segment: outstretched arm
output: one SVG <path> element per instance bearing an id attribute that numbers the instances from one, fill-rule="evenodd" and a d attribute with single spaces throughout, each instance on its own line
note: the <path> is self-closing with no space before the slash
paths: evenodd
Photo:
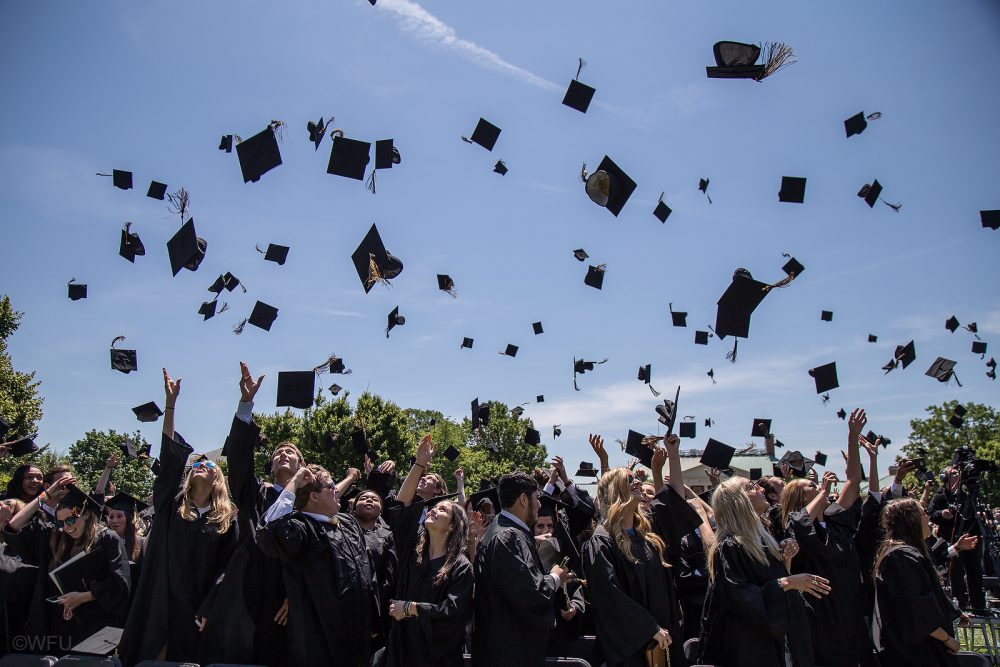
<path id="1" fill-rule="evenodd" d="M 858 408 L 853 411 L 849 420 L 849 429 L 847 449 L 847 461 L 846 480 L 837 499 L 837 504 L 845 508 L 851 507 L 860 496 L 861 474 L 861 468 L 859 450 L 859 444 L 862 431 L 867 422 L 866 414 L 864 409 Z"/>
<path id="2" fill-rule="evenodd" d="M 175 405 L 181 386 L 182 379 L 179 378 L 175 381 L 170 378 L 165 368 L 163 368 L 163 373 L 165 393 L 165 403 L 163 425 L 163 435 L 173 440 L 174 435 Z"/>
<path id="3" fill-rule="evenodd" d="M 428 471 L 435 450 L 431 434 L 426 434 L 419 445 L 415 456 L 416 460 L 410 469 L 399 490 L 396 499 L 405 506 L 409 506 L 413 501 L 420 478 Z"/>

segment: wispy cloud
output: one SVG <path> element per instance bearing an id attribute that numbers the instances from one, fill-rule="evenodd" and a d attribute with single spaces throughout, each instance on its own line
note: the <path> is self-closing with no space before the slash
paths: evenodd
<path id="1" fill-rule="evenodd" d="M 318 314 L 342 317 L 351 317 L 358 318 L 365 317 L 362 313 L 354 311 L 323 308 L 315 308 L 310 311 Z"/>
<path id="2" fill-rule="evenodd" d="M 454 29 L 426 10 L 419 4 L 410 0 L 382 0 L 375 6 L 380 10 L 390 13 L 398 22 L 402 30 L 413 35 L 419 40 L 451 50 L 463 58 L 482 67 L 494 70 L 546 91 L 559 91 L 561 87 L 525 69 L 508 62 L 496 53 L 477 44 L 459 37 Z"/>

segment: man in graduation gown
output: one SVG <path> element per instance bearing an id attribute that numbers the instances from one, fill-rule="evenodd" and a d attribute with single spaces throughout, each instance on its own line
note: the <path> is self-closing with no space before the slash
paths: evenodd
<path id="1" fill-rule="evenodd" d="M 569 570 L 555 564 L 546 575 L 535 545 L 533 528 L 540 506 L 537 483 L 526 473 L 517 472 L 500 477 L 498 491 L 500 503 L 503 509 L 487 530 L 478 547 L 475 562 L 475 625 L 472 641 L 472 663 L 474 667 L 500 667 L 510 665 L 532 667 L 544 665 L 549 634 L 554 626 L 553 594 L 572 576 Z"/>
<path id="2" fill-rule="evenodd" d="M 288 663 L 300 665 L 336 665 L 340 667 L 367 667 L 371 657 L 372 609 L 377 607 L 373 570 L 363 533 L 355 518 L 347 514 L 339 514 L 340 502 L 337 488 L 329 474 L 321 465 L 301 466 L 257 528 L 257 542 L 264 554 L 281 560 L 284 565 L 284 580 L 288 601 Z"/>

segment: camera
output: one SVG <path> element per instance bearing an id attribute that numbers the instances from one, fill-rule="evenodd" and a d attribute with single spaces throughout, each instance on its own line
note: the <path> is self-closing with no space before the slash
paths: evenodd
<path id="1" fill-rule="evenodd" d="M 973 449 L 968 446 L 961 446 L 955 451 L 952 461 L 952 466 L 959 470 L 962 484 L 973 485 L 979 482 L 983 473 L 988 472 L 993 472 L 997 470 L 997 466 L 996 462 L 977 458 Z"/>

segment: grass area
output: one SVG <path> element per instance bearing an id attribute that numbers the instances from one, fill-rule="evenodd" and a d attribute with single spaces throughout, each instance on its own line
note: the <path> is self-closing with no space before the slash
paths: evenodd
<path id="1" fill-rule="evenodd" d="M 993 644 L 993 654 L 990 656 L 990 650 L 986 647 L 992 645 L 991 639 L 988 635 L 984 636 L 983 630 L 977 628 L 969 629 L 962 628 L 955 625 L 956 637 L 963 650 L 982 654 L 993 658 L 994 662 L 1000 661 L 1000 648 Z"/>

